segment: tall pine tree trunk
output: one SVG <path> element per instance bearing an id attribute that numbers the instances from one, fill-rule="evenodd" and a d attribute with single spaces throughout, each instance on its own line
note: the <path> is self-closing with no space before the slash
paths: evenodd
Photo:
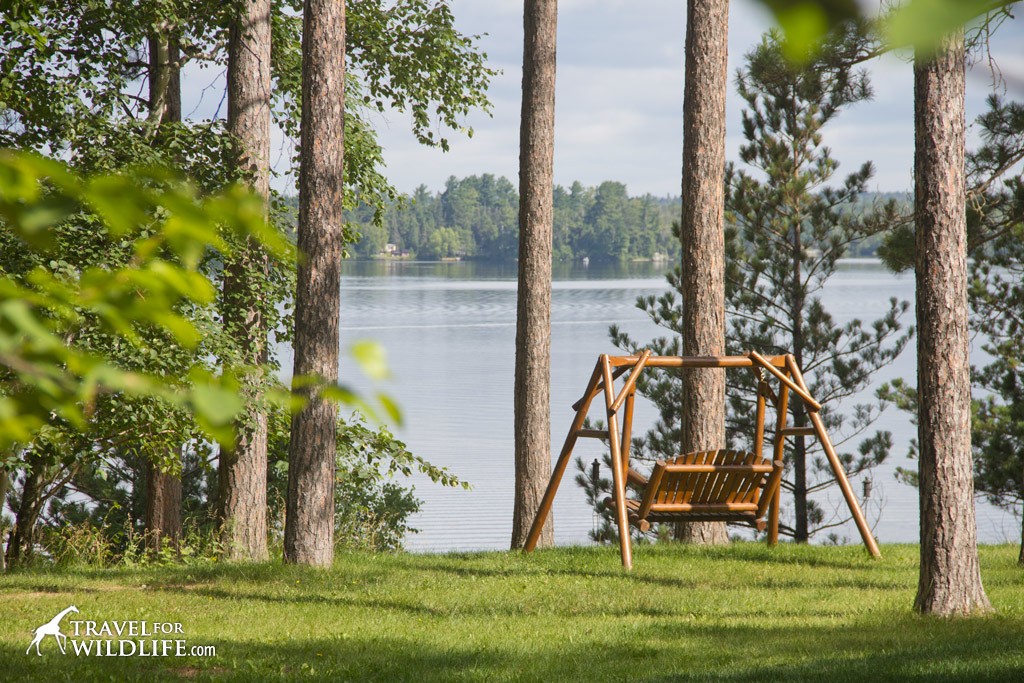
<path id="1" fill-rule="evenodd" d="M 155 135 L 164 124 L 180 123 L 182 119 L 179 54 L 178 42 L 172 29 L 167 28 L 149 38 L 149 86 L 150 120 Z M 159 551 L 161 543 L 166 539 L 176 548 L 182 534 L 182 484 L 180 476 L 163 471 L 154 460 L 146 460 L 146 479 L 145 538 L 147 546 L 151 551 Z M 181 457 L 176 450 L 173 457 Z"/>
<path id="2" fill-rule="evenodd" d="M 981 580 L 977 550 L 971 444 L 971 400 L 968 325 L 964 153 L 965 138 L 965 64 L 963 32 L 946 39 L 933 56 L 917 56 L 914 69 L 915 138 L 916 289 L 917 293 L 921 558 L 919 585 L 914 607 L 922 613 L 949 616 L 991 610 Z"/>
<path id="3" fill-rule="evenodd" d="M 725 103 L 728 84 L 727 60 L 728 0 L 689 0 L 687 18 L 684 108 L 684 134 L 681 229 L 683 310 L 683 354 L 699 356 L 725 355 L 724 225 Z M 725 445 L 725 377 L 722 369 L 683 370 L 682 441 L 682 453 L 721 448 Z M 728 542 L 727 526 L 719 522 L 677 524 L 676 537 L 681 540 L 707 544 Z"/>
<path id="4" fill-rule="evenodd" d="M 305 0 L 302 45 L 303 54 L 298 245 L 300 256 L 297 278 L 294 348 L 294 377 L 318 377 L 332 383 L 338 380 L 340 273 L 343 236 L 343 134 L 344 112 L 345 5 L 343 0 Z M 335 404 L 319 397 L 315 391 L 302 390 L 310 401 L 293 419 L 290 444 L 284 556 L 286 562 L 329 567 L 333 560 L 335 447 L 337 410 Z"/>
<path id="5" fill-rule="evenodd" d="M 228 129 L 239 145 L 241 170 L 256 192 L 269 204 L 271 101 L 271 0 L 246 0 L 230 30 L 228 73 Z M 262 399 L 263 374 L 254 368 L 243 378 L 243 388 L 247 409 L 236 425 L 237 438 L 232 452 L 222 452 L 219 464 L 219 511 L 222 542 L 227 559 L 260 561 L 267 560 L 267 414 Z M 267 331 L 262 312 L 263 283 L 268 267 L 267 255 L 250 239 L 230 259 L 225 268 L 224 280 L 225 324 L 241 355 L 240 362 L 252 368 L 262 367 L 267 358 Z"/>
<path id="6" fill-rule="evenodd" d="M 557 0 L 526 0 L 524 7 L 524 43 L 519 171 L 520 191 L 518 290 L 514 407 L 515 435 L 515 494 L 511 548 L 516 549 L 524 545 L 551 473 L 550 442 L 550 322 L 553 203 L 553 173 L 556 55 Z M 553 545 L 553 521 L 549 514 L 537 544 L 542 547 Z"/>

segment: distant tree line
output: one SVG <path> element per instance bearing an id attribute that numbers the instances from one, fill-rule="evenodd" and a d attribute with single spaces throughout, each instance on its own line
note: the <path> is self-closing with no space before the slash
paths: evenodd
<path id="1" fill-rule="evenodd" d="M 351 250 L 357 258 L 373 258 L 384 252 L 386 245 L 393 244 L 397 253 L 427 260 L 455 257 L 499 261 L 515 260 L 518 250 L 518 194 L 513 183 L 503 177 L 487 174 L 448 179 L 443 191 L 432 193 L 422 184 L 409 196 L 389 201 L 378 215 L 376 207 L 363 203 L 347 213 L 347 220 L 362 237 Z M 679 258 L 678 222 L 682 202 L 678 196 L 658 197 L 649 194 L 632 197 L 623 183 L 608 180 L 595 187 L 588 187 L 577 181 L 568 187 L 554 187 L 553 260 L 561 263 L 588 258 L 592 263 L 666 258 L 674 262 Z M 911 197 L 906 193 L 866 193 L 846 209 L 859 214 L 871 210 L 877 200 L 893 200 L 909 209 Z M 874 257 L 881 238 L 873 235 L 850 243 L 847 257 Z M 297 206 L 296 198 L 290 196 L 288 203 Z"/>
<path id="2" fill-rule="evenodd" d="M 461 179 L 450 177 L 443 191 L 433 194 L 421 185 L 412 195 L 387 206 L 379 222 L 374 222 L 374 208 L 361 205 L 349 214 L 349 219 L 363 236 L 353 251 L 360 257 L 372 257 L 384 250 L 386 243 L 394 244 L 399 251 L 426 259 L 458 257 L 486 260 L 514 260 L 518 252 L 518 194 L 514 185 L 506 178 L 485 174 Z M 568 188 L 556 186 L 554 190 L 553 260 L 566 261 L 588 258 L 595 262 L 654 258 L 658 255 L 673 256 L 679 248 L 672 223 L 679 199 L 629 195 L 623 183 L 607 181 L 596 187 L 587 187 L 576 181 Z"/>

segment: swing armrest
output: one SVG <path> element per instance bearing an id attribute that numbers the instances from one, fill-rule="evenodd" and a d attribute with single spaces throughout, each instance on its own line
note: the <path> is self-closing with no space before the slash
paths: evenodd
<path id="1" fill-rule="evenodd" d="M 648 483 L 648 479 L 634 470 L 628 468 L 627 475 L 627 485 L 633 485 L 639 487 L 646 487 Z"/>

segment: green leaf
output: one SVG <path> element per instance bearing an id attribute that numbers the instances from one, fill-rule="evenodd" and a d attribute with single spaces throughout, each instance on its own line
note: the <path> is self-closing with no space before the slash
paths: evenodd
<path id="1" fill-rule="evenodd" d="M 152 205 L 146 193 L 132 183 L 130 178 L 123 176 L 110 175 L 95 178 L 88 183 L 85 198 L 94 210 L 102 217 L 113 235 L 122 235 L 148 222 Z"/>
<path id="2" fill-rule="evenodd" d="M 376 397 L 378 402 L 384 408 L 385 412 L 388 416 L 396 425 L 401 426 L 403 423 L 403 419 L 401 411 L 398 405 L 389 395 L 382 393 L 378 393 Z"/>
<path id="3" fill-rule="evenodd" d="M 236 393 L 214 385 L 204 384 L 196 384 L 190 391 L 189 400 L 197 416 L 202 418 L 207 423 L 214 426 L 221 426 L 230 424 L 241 411 L 243 406 L 240 396 Z"/>
<path id="4" fill-rule="evenodd" d="M 390 377 L 385 350 L 383 346 L 376 342 L 369 340 L 361 340 L 352 344 L 349 351 L 361 368 L 370 378 L 379 381 Z"/>
<path id="5" fill-rule="evenodd" d="M 894 10 L 883 22 L 883 29 L 889 44 L 894 47 L 912 47 L 919 52 L 927 54 L 935 50 L 946 36 L 961 29 L 975 18 L 992 11 L 1014 4 L 1015 0 L 908 0 Z"/>

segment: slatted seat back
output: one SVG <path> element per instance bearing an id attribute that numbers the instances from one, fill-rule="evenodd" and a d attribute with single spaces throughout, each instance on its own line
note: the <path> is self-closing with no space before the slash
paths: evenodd
<path id="1" fill-rule="evenodd" d="M 669 462 L 658 462 L 653 470 L 637 512 L 642 519 L 648 514 L 698 513 L 727 514 L 732 512 L 747 515 L 757 511 L 765 482 L 774 469 L 771 462 L 749 452 L 722 449 L 685 454 Z"/>
<path id="2" fill-rule="evenodd" d="M 711 472 L 697 472 L 686 470 L 676 470 L 668 466 L 661 480 L 656 500 L 657 503 L 686 503 L 697 505 L 731 502 L 749 502 L 748 498 L 757 493 L 756 484 L 752 491 L 749 484 L 759 479 L 760 473 L 716 469 Z M 678 457 L 669 465 L 695 465 L 732 466 L 753 464 L 755 455 L 739 451 L 724 450 L 693 453 Z"/>

